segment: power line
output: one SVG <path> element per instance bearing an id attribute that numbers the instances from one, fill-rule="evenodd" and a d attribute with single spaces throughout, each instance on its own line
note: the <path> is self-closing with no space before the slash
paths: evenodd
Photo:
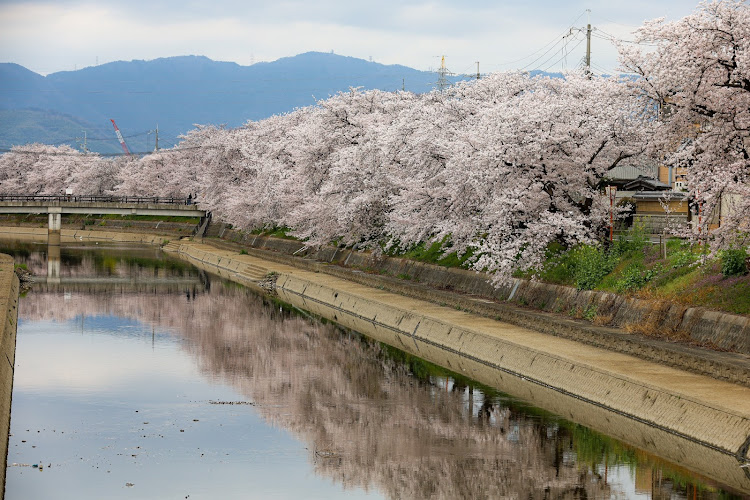
<path id="1" fill-rule="evenodd" d="M 617 71 L 607 69 L 595 63 L 591 63 L 592 67 L 593 67 L 602 74 L 614 75 Z"/>
<path id="2" fill-rule="evenodd" d="M 570 43 L 577 39 L 578 33 L 569 32 L 568 34 L 563 37 L 564 43 L 560 50 L 560 51 L 564 51 Z M 549 57 L 543 62 L 535 66 L 534 69 L 540 69 L 545 66 L 554 58 L 558 56 L 558 52 L 556 51 Z M 553 66 L 562 60 L 562 57 L 552 64 Z M 563 57 L 567 57 L 567 53 L 566 55 Z"/>
<path id="3" fill-rule="evenodd" d="M 543 58 L 555 48 L 560 42 L 564 42 L 567 36 L 568 35 L 564 35 L 563 37 L 559 39 L 556 43 L 535 60 L 525 66 L 521 68 L 521 70 L 525 70 L 530 67 L 534 66 L 537 62 Z M 556 53 L 556 51 L 552 53 Z M 535 67 L 538 68 L 538 66 Z"/>
<path id="4" fill-rule="evenodd" d="M 567 53 L 565 55 L 553 63 L 543 70 L 541 70 L 546 72 L 546 71 L 553 67 L 563 60 L 563 59 L 567 57 Z M 578 43 L 569 51 L 571 52 L 575 50 L 581 43 L 583 43 L 584 39 L 582 39 L 578 41 Z"/>
<path id="5" fill-rule="evenodd" d="M 560 42 L 560 38 L 565 36 L 575 24 L 587 11 L 585 9 L 580 15 L 569 24 L 568 28 L 552 40 L 536 51 L 530 54 L 519 59 L 504 62 L 496 64 L 496 66 L 502 66 L 519 62 L 534 56 L 545 49 L 550 45 L 554 43 L 555 45 Z M 549 52 L 548 49 L 545 54 Z M 533 61 L 532 64 L 537 61 Z M 543 54 L 540 58 L 544 56 Z"/>

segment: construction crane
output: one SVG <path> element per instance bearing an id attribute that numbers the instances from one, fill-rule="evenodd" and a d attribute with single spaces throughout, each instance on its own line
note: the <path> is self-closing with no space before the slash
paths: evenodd
<path id="1" fill-rule="evenodd" d="M 110 120 L 112 123 L 118 139 L 123 150 L 126 155 L 130 156 L 131 154 L 118 127 L 113 119 Z"/>

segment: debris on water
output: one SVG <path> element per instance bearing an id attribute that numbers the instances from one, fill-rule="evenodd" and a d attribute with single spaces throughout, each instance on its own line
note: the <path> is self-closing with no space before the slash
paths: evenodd
<path id="1" fill-rule="evenodd" d="M 255 405 L 255 403 L 253 402 L 241 401 L 214 401 L 210 400 L 208 404 L 219 405 Z"/>

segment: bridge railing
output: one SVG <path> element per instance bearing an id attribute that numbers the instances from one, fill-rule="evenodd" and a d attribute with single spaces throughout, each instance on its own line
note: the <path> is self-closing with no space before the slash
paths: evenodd
<path id="1" fill-rule="evenodd" d="M 190 205 L 194 203 L 193 198 L 159 197 L 152 197 L 130 196 L 119 197 L 115 196 L 65 195 L 12 195 L 4 194 L 0 196 L 0 202 L 7 201 L 57 202 L 96 203 L 122 203 L 155 204 Z"/>

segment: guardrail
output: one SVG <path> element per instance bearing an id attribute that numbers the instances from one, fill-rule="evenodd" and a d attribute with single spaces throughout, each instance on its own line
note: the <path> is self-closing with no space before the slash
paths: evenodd
<path id="1" fill-rule="evenodd" d="M 189 205 L 194 203 L 192 198 L 158 197 L 125 196 L 123 197 L 112 196 L 66 195 L 9 195 L 0 195 L 0 201 L 21 201 L 44 202 L 64 202 L 87 203 L 123 203 L 154 204 Z"/>

